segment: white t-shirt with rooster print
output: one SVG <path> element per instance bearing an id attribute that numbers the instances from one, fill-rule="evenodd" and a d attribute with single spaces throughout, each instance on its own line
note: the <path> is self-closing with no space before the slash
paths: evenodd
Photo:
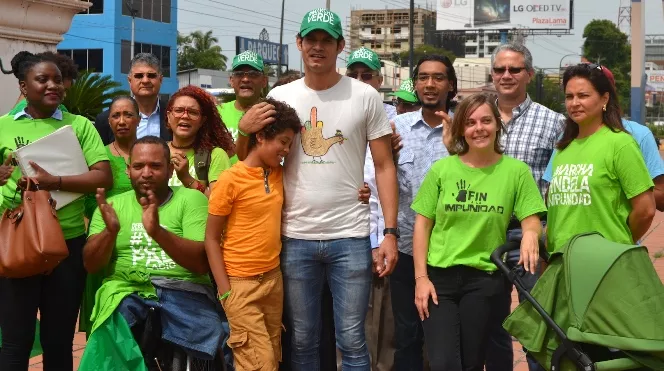
<path id="1" fill-rule="evenodd" d="M 323 91 L 316 91 L 307 87 L 302 79 L 278 87 L 269 92 L 269 97 L 285 102 L 296 110 L 303 124 L 303 129 L 296 137 L 284 165 L 284 189 L 285 195 L 282 222 L 282 234 L 290 238 L 309 240 L 327 240 L 343 238 L 365 237 L 369 236 L 369 206 L 358 201 L 358 190 L 364 183 L 363 172 L 368 141 L 388 135 L 392 132 L 379 94 L 374 88 L 357 80 L 343 76 L 335 86 Z"/>

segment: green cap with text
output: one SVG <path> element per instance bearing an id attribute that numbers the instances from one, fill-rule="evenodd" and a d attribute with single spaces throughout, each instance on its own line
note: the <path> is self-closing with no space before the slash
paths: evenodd
<path id="1" fill-rule="evenodd" d="M 380 70 L 381 66 L 379 56 L 373 51 L 365 47 L 360 47 L 362 48 L 357 49 L 351 53 L 349 58 L 347 62 L 347 67 L 349 67 L 355 63 L 361 63 L 365 65 L 371 69 L 375 71 Z"/>
<path id="2" fill-rule="evenodd" d="M 300 35 L 303 37 L 315 30 L 321 30 L 326 32 L 337 40 L 343 37 L 341 21 L 338 15 L 324 8 L 320 8 L 309 11 L 304 17 L 300 29 Z"/>
<path id="3" fill-rule="evenodd" d="M 394 96 L 403 100 L 404 101 L 412 103 L 417 103 L 418 99 L 415 92 L 413 83 L 412 79 L 406 79 L 400 84 L 399 89 L 394 93 L 388 95 Z"/>
<path id="4" fill-rule="evenodd" d="M 262 72 L 264 71 L 264 63 L 263 59 L 260 55 L 255 52 L 251 50 L 247 50 L 239 54 L 234 57 L 232 63 L 232 71 L 241 66 L 248 66 Z"/>

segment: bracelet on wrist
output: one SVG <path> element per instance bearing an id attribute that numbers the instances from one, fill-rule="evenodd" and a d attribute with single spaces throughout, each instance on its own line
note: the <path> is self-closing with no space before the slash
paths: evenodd
<path id="1" fill-rule="evenodd" d="M 62 176 L 59 176 L 58 186 L 57 186 L 56 190 L 59 190 L 57 191 L 61 190 L 62 182 Z"/>
<path id="2" fill-rule="evenodd" d="M 427 274 L 423 274 L 423 275 L 416 276 L 415 279 L 416 280 L 417 280 L 424 277 L 428 277 L 428 276 Z"/>
<path id="3" fill-rule="evenodd" d="M 198 185 L 197 183 L 196 189 L 202 193 L 205 193 L 206 189 L 206 186 L 199 181 L 198 180 Z"/>
<path id="4" fill-rule="evenodd" d="M 191 182 L 189 184 L 184 187 L 189 188 L 194 184 L 194 182 L 198 181 L 195 178 L 194 177 Z"/>
<path id="5" fill-rule="evenodd" d="M 238 132 L 240 136 L 241 135 L 245 137 L 248 137 L 249 135 L 238 128 Z"/>
<path id="6" fill-rule="evenodd" d="M 219 292 L 217 297 L 219 301 L 225 300 L 226 299 L 230 296 L 231 290 L 229 289 L 226 293 L 222 294 L 219 294 Z"/>

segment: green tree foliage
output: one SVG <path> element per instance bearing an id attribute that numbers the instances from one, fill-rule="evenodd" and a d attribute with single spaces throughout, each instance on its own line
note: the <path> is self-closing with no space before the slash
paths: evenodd
<path id="1" fill-rule="evenodd" d="M 78 77 L 67 91 L 63 103 L 70 113 L 80 115 L 94 121 L 97 115 L 107 108 L 114 97 L 121 95 L 129 95 L 129 91 L 117 90 L 121 85 L 119 82 L 113 81 L 111 75 L 103 75 L 89 71 L 83 71 Z"/>
<path id="2" fill-rule="evenodd" d="M 583 55 L 591 62 L 600 64 L 610 69 L 613 74 L 616 81 L 617 92 L 624 112 L 629 112 L 630 106 L 630 85 L 631 57 L 631 47 L 627 35 L 621 32 L 614 22 L 607 20 L 592 20 L 585 28 L 583 34 L 584 39 L 583 50 Z"/>
<path id="3" fill-rule="evenodd" d="M 531 80 L 527 87 L 527 92 L 533 101 L 541 104 L 550 109 L 560 113 L 565 113 L 564 99 L 564 95 L 557 79 L 553 79 L 545 77 L 542 71 L 536 71 L 536 73 Z M 538 93 L 537 80 L 537 74 L 542 74 L 543 76 L 541 80 L 542 85 L 541 96 Z"/>
<path id="4" fill-rule="evenodd" d="M 212 35 L 211 30 L 204 33 L 200 31 L 195 31 L 185 36 L 178 32 L 177 41 L 177 58 L 178 71 L 197 68 L 217 70 L 226 70 L 227 57 L 222 54 L 222 49 L 218 44 L 218 39 Z"/>

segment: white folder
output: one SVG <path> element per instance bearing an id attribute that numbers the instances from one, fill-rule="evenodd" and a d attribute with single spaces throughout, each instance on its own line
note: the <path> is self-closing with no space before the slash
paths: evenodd
<path id="1" fill-rule="evenodd" d="M 14 151 L 13 156 L 18 163 L 22 173 L 25 176 L 31 177 L 36 175 L 36 172 L 28 162 L 33 161 L 53 176 L 67 176 L 84 174 L 89 170 L 79 142 L 71 126 L 67 125 L 50 134 Z M 72 202 L 83 196 L 83 194 L 63 191 L 51 191 L 52 198 L 57 201 L 56 208 L 58 210 Z"/>

